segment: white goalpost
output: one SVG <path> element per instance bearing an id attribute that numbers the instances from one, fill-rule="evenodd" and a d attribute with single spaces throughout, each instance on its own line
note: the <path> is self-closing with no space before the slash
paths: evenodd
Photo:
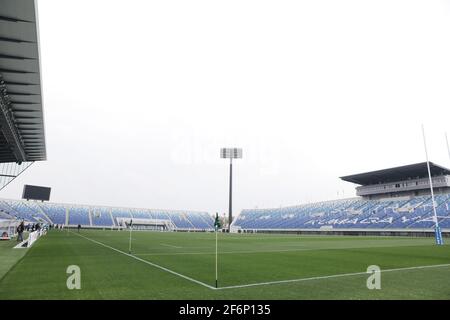
<path id="1" fill-rule="evenodd" d="M 435 227 L 435 236 L 436 244 L 439 245 L 443 245 L 443 243 L 442 234 L 440 229 L 439 224 L 436 208 L 436 204 L 434 195 L 432 178 L 431 173 L 428 155 L 425 133 L 424 125 L 422 123 L 422 131 L 426 160 L 427 167 L 429 180 L 430 189 L 432 200 L 432 205 L 434 217 Z"/>

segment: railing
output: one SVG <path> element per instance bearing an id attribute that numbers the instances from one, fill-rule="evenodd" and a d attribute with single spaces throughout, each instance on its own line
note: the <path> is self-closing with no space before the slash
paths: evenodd
<path id="1" fill-rule="evenodd" d="M 357 195 L 362 196 L 378 194 L 390 193 L 395 192 L 410 191 L 421 190 L 430 188 L 428 178 L 424 178 L 420 179 L 416 179 L 400 181 L 390 183 L 373 185 L 363 186 L 356 187 Z M 433 187 L 437 188 L 442 187 L 450 187 L 450 176 L 442 176 L 438 177 L 433 177 L 432 179 Z"/>

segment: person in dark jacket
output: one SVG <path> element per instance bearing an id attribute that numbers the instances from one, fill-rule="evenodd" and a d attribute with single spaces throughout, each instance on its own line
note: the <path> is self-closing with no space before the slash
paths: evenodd
<path id="1" fill-rule="evenodd" d="M 16 230 L 18 234 L 17 239 L 18 242 L 22 242 L 23 240 L 23 233 L 25 228 L 24 226 L 24 222 L 22 221 L 18 226 Z"/>

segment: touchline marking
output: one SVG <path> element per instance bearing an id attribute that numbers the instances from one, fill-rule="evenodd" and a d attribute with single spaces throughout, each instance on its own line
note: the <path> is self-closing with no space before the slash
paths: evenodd
<path id="1" fill-rule="evenodd" d="M 183 247 L 180 246 L 176 246 L 168 244 L 160 243 L 160 245 L 171 247 L 179 249 Z"/>
<path id="2" fill-rule="evenodd" d="M 140 258 L 133 255 L 120 250 L 110 246 L 103 243 L 89 238 L 80 234 L 69 231 L 72 233 L 92 242 L 105 247 L 122 254 L 135 259 L 139 261 L 147 264 L 180 277 L 190 281 L 201 285 L 210 289 L 216 290 L 216 288 L 207 284 L 179 273 L 146 260 Z"/>
<path id="3" fill-rule="evenodd" d="M 217 290 L 236 289 L 250 287 L 269 285 L 289 283 L 297 282 L 310 281 L 335 278 L 355 276 L 362 275 L 367 275 L 367 272 L 361 272 L 340 274 L 296 279 L 265 282 L 230 286 L 220 287 L 216 288 L 200 281 L 189 277 L 179 273 L 146 260 L 140 258 L 134 255 L 127 253 L 115 248 L 98 241 L 89 238 L 80 234 L 69 231 L 69 232 L 79 236 L 87 240 L 110 249 L 117 252 L 167 272 L 185 279 L 203 286 L 212 290 Z M 400 268 L 381 270 L 382 273 L 389 272 L 403 271 L 420 269 L 435 268 L 450 267 L 450 264 L 441 264 L 435 265 L 420 266 Z"/>
<path id="4" fill-rule="evenodd" d="M 237 254 L 258 253 L 274 253 L 281 252 L 302 251 L 306 251 L 315 250 L 313 249 L 281 249 L 277 250 L 273 250 L 255 251 L 228 251 L 218 252 L 218 254 Z M 173 253 L 138 253 L 134 255 L 139 256 L 162 256 L 183 255 L 213 255 L 216 253 L 214 252 L 175 252 Z"/>
<path id="5" fill-rule="evenodd" d="M 374 246 L 365 247 L 367 246 L 337 247 L 313 248 L 280 249 L 268 250 L 253 250 L 231 251 L 219 251 L 218 254 L 241 254 L 264 253 L 270 253 L 293 252 L 311 251 L 328 250 L 335 250 L 358 249 L 376 249 L 380 248 L 403 247 L 426 246 L 429 244 L 425 244 L 403 245 L 395 244 L 396 245 Z M 216 253 L 212 251 L 210 252 L 183 252 L 161 253 L 136 253 L 135 256 L 161 256 L 184 255 L 211 255 Z M 193 248 L 191 247 L 185 247 L 188 248 Z"/>
<path id="6" fill-rule="evenodd" d="M 325 279 L 344 277 L 354 276 L 361 275 L 367 275 L 367 272 L 358 272 L 356 273 L 351 273 L 323 276 L 295 279 L 289 280 L 285 280 L 266 282 L 257 283 L 240 285 L 220 287 L 215 290 L 217 290 L 242 288 L 267 285 L 288 283 L 297 282 L 309 281 Z M 381 270 L 382 273 L 389 272 L 403 271 L 410 270 L 422 269 L 431 268 L 450 267 L 450 264 L 442 264 L 438 265 L 434 265 L 422 266 L 410 267 L 391 269 Z"/>

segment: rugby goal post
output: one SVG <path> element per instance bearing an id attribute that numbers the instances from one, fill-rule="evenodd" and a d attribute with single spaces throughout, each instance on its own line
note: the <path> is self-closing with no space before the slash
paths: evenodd
<path id="1" fill-rule="evenodd" d="M 156 219 L 136 218 L 120 217 L 116 219 L 118 225 L 124 227 L 128 227 L 132 223 L 133 230 L 159 231 L 173 231 L 175 228 L 175 226 L 170 219 Z"/>

